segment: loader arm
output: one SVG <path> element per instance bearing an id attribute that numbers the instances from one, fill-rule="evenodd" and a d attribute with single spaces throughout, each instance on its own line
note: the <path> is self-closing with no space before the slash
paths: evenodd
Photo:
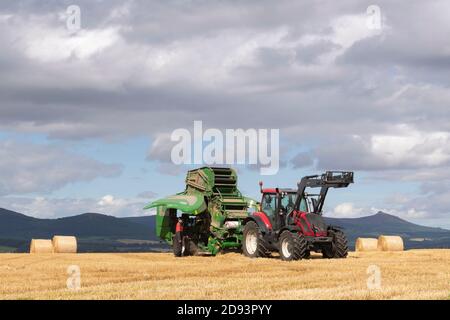
<path id="1" fill-rule="evenodd" d="M 317 201 L 314 206 L 314 213 L 321 213 L 323 208 L 324 202 L 329 188 L 339 188 L 348 187 L 349 184 L 354 182 L 353 177 L 353 172 L 347 171 L 326 171 L 324 174 L 320 175 L 304 176 L 298 184 L 298 189 L 296 199 L 294 206 L 294 210 L 299 210 L 300 204 L 302 199 L 305 198 L 305 188 L 321 188 L 318 196 Z"/>

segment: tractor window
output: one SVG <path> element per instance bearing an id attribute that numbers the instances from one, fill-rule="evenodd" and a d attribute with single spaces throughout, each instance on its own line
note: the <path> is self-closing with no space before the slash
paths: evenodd
<path id="1" fill-rule="evenodd" d="M 282 208 L 286 213 L 290 213 L 294 208 L 295 202 L 295 196 L 297 195 L 290 193 L 286 194 L 285 193 L 281 200 L 281 204 Z"/>
<path id="2" fill-rule="evenodd" d="M 262 205 L 262 210 L 267 216 L 272 217 L 273 217 L 275 212 L 276 206 L 276 194 L 265 194 L 263 198 Z"/>
<path id="3" fill-rule="evenodd" d="M 300 211 L 307 212 L 308 212 L 308 208 L 307 203 L 305 198 L 302 198 L 300 205 Z"/>
<path id="4" fill-rule="evenodd" d="M 281 205 L 286 212 L 289 213 L 291 212 L 294 207 L 296 196 L 296 194 L 290 193 L 289 193 L 285 195 L 284 196 L 281 200 Z M 300 206 L 299 210 L 305 212 L 309 212 L 308 209 L 307 203 L 305 199 L 306 198 L 303 198 L 300 204 Z"/>

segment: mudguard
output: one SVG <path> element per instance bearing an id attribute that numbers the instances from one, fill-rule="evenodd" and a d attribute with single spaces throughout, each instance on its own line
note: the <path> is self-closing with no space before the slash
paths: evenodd
<path id="1" fill-rule="evenodd" d="M 174 233 L 174 226 L 176 223 L 177 218 L 176 217 L 176 210 L 171 209 L 167 209 L 163 206 L 158 206 L 157 209 L 155 230 L 158 237 L 164 240 L 170 244 L 172 244 L 172 241 Z"/>
<path id="2" fill-rule="evenodd" d="M 190 194 L 178 194 L 157 200 L 144 207 L 144 209 L 148 209 L 156 207 L 164 207 L 168 209 L 175 209 L 185 213 L 196 215 L 206 210 L 207 207 L 204 199 L 204 195 L 199 193 L 192 193 Z"/>
<path id="3" fill-rule="evenodd" d="M 245 224 L 249 221 L 254 221 L 258 226 L 263 233 L 267 233 L 271 231 L 272 230 L 272 226 L 270 221 L 264 213 L 260 212 L 256 212 L 244 220 L 244 224 Z"/>
<path id="4" fill-rule="evenodd" d="M 186 213 L 196 215 L 204 212 L 207 208 L 203 194 L 197 193 L 185 194 L 181 193 L 157 200 L 144 207 L 146 209 L 156 208 L 156 235 L 170 244 L 172 244 L 172 240 L 174 233 L 174 228 L 176 224 L 177 210 L 181 211 L 182 213 Z"/>

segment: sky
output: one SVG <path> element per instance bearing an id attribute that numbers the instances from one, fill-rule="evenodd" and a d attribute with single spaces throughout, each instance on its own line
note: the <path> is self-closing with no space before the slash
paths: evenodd
<path id="1" fill-rule="evenodd" d="M 346 189 L 332 190 L 325 206 L 325 215 L 336 217 L 359 217 L 383 211 L 422 225 L 450 228 L 450 1 L 379 1 L 375 3 L 355 0 L 331 1 L 217 1 L 213 0 L 107 1 L 43 1 L 19 0 L 0 2 L 0 207 L 42 218 L 54 218 L 89 212 L 97 212 L 117 216 L 135 216 L 149 214 L 141 209 L 147 202 L 184 190 L 185 171 L 195 166 L 172 164 L 170 154 L 173 143 L 169 137 L 176 128 L 192 129 L 195 121 L 202 121 L 204 128 L 227 129 L 278 129 L 280 134 L 280 169 L 276 175 L 262 176 L 254 165 L 237 165 L 240 190 L 247 195 L 260 198 L 258 182 L 262 179 L 266 186 L 294 187 L 302 176 L 333 169 L 355 171 L 355 183 Z M 75 5 L 80 14 L 75 20 L 71 8 Z"/>

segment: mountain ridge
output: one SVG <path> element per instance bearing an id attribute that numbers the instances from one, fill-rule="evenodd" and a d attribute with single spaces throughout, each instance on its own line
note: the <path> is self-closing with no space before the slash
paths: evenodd
<path id="1" fill-rule="evenodd" d="M 155 236 L 155 228 L 156 220 L 154 215 L 121 217 L 92 212 L 52 219 L 43 219 L 32 217 L 10 210 L 0 208 L 0 247 L 15 248 L 19 251 L 26 251 L 30 240 L 34 238 L 50 238 L 56 234 L 68 234 L 77 236 L 81 244 L 80 248 L 84 251 L 114 251 L 152 250 L 153 245 L 159 248 L 166 246 Z M 377 237 L 381 234 L 394 234 L 402 236 L 407 248 L 435 248 L 450 247 L 450 230 L 441 228 L 422 226 L 380 211 L 376 214 L 355 218 L 342 218 L 324 217 L 328 224 L 342 227 L 347 235 L 351 248 L 357 237 Z M 131 247 L 132 240 L 142 240 L 147 245 Z M 128 243 L 123 240 L 127 239 Z"/>

